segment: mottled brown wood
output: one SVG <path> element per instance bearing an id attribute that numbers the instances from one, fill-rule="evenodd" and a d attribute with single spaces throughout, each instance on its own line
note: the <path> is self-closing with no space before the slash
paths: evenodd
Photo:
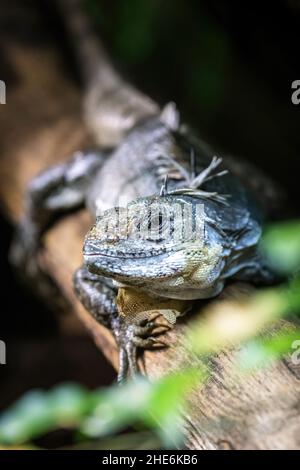
<path id="1" fill-rule="evenodd" d="M 73 151 L 90 143 L 88 133 L 81 119 L 81 93 L 64 74 L 58 56 L 50 49 L 37 49 L 11 44 L 9 48 L 10 63 L 18 77 L 18 84 L 8 89 L 8 104 L 0 107 L 0 134 L 1 150 L 0 195 L 2 210 L 12 222 L 16 223 L 22 212 L 24 194 L 27 183 L 38 171 L 66 158 Z M 270 368 L 241 379 L 232 373 L 235 350 L 229 350 L 219 354 L 214 360 L 212 377 L 206 385 L 194 391 L 191 397 L 191 409 L 185 418 L 188 447 L 194 449 L 259 449 L 300 448 L 300 388 L 299 373 L 288 360 L 280 362 Z M 112 364 L 117 367 L 117 350 L 111 334 L 95 322 L 75 298 L 72 286 L 72 274 L 81 263 L 81 252 L 83 237 L 90 224 L 90 216 L 83 210 L 60 221 L 46 234 L 44 251 L 40 253 L 40 261 L 44 269 L 53 276 L 69 306 L 68 311 L 59 312 L 65 329 L 80 332 L 82 323 Z M 180 364 L 200 366 L 200 359 L 188 357 L 182 343 L 182 339 L 191 326 L 191 315 L 178 324 L 168 335 L 169 349 L 145 353 L 145 368 L 151 378 L 158 377 L 175 369 Z M 234 295 L 241 287 L 234 285 L 228 295 Z M 75 312 L 80 323 L 75 321 Z"/>

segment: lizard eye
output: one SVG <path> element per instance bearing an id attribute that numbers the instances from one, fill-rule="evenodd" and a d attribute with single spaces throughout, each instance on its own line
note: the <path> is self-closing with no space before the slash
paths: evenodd
<path id="1" fill-rule="evenodd" d="M 154 214 L 150 211 L 149 210 L 147 221 L 148 219 L 148 229 L 150 232 L 153 228 L 154 231 L 156 229 L 161 230 L 163 222 L 163 216 L 161 212 L 157 213 L 159 214 L 154 213 Z"/>
<path id="2" fill-rule="evenodd" d="M 170 221 L 168 216 L 169 215 L 161 211 L 157 211 L 148 215 L 148 234 L 147 239 L 150 241 L 160 242 L 166 239 L 166 238 L 170 233 Z"/>

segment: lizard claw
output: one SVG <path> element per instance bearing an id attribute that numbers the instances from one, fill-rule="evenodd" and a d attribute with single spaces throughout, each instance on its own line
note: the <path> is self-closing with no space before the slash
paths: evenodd
<path id="1" fill-rule="evenodd" d="M 156 323 L 152 321 L 150 321 L 144 326 L 142 326 L 136 325 L 134 329 L 134 334 L 139 337 L 157 336 L 164 333 L 172 328 L 168 325 L 164 323 Z"/>
<path id="2" fill-rule="evenodd" d="M 134 344 L 138 347 L 146 349 L 156 349 L 169 346 L 164 342 L 162 341 L 152 337 L 148 337 L 147 339 L 144 339 L 136 337 L 135 339 L 134 337 Z"/>
<path id="3" fill-rule="evenodd" d="M 155 337 L 165 333 L 171 328 L 169 325 L 162 323 L 156 323 L 152 320 L 147 322 L 143 321 L 135 325 L 130 325 L 120 318 L 114 323 L 114 332 L 119 348 L 119 363 L 118 382 L 123 383 L 127 378 L 135 376 L 140 370 L 137 361 L 137 349 L 158 349 L 168 347 L 166 343 Z M 156 315 L 156 318 L 160 315 Z"/>

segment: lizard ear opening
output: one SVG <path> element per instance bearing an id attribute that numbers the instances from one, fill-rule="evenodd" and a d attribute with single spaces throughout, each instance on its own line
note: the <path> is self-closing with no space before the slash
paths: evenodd
<path id="1" fill-rule="evenodd" d="M 168 129 L 172 131 L 176 131 L 179 129 L 180 123 L 180 115 L 175 103 L 173 102 L 168 102 L 164 107 L 160 115 L 160 120 Z"/>

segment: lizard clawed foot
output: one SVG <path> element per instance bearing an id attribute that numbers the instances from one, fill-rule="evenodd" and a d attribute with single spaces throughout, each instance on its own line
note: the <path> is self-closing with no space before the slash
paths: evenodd
<path id="1" fill-rule="evenodd" d="M 137 324 L 130 325 L 119 317 L 114 326 L 114 331 L 117 342 L 119 346 L 119 363 L 118 382 L 120 383 L 124 382 L 127 378 L 135 376 L 140 370 L 137 361 L 137 349 L 159 349 L 169 346 L 165 343 L 156 337 L 167 332 L 171 327 L 163 323 L 158 323 L 154 321 L 159 315 L 158 315 L 149 321 L 142 320 Z"/>
<path id="2" fill-rule="evenodd" d="M 153 321 L 148 321 L 144 326 L 136 325 L 134 328 L 134 332 L 136 337 L 139 338 L 148 338 L 149 336 L 154 337 L 158 336 L 164 333 L 170 329 L 170 326 L 167 325 L 163 323 L 156 323 Z"/>

